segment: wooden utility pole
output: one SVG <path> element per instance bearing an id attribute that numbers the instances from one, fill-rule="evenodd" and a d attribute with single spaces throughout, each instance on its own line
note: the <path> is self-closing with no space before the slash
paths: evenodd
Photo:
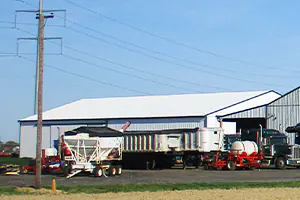
<path id="1" fill-rule="evenodd" d="M 41 185 L 41 173 L 42 141 L 42 129 L 43 125 L 42 124 L 43 102 L 43 84 L 44 52 L 44 27 L 45 27 L 43 10 L 43 4 L 42 0 L 40 0 L 39 5 L 39 12 L 37 16 L 39 20 L 38 26 L 38 54 L 37 59 L 38 57 L 37 66 L 37 78 L 38 82 L 36 83 L 37 85 L 37 135 L 36 156 L 36 189 L 40 189 Z"/>
<path id="2" fill-rule="evenodd" d="M 57 39 L 62 40 L 62 38 L 54 37 L 44 37 L 45 21 L 49 18 L 54 18 L 54 12 L 66 12 L 66 10 L 43 10 L 43 0 L 39 0 L 39 10 L 17 10 L 16 13 L 29 12 L 36 13 L 36 17 L 39 21 L 38 26 L 38 38 L 18 38 L 18 40 L 37 40 L 37 59 L 36 74 L 35 93 L 35 97 L 34 114 L 37 114 L 37 132 L 36 155 L 36 175 L 35 188 L 40 190 L 41 186 L 41 169 L 42 165 L 41 161 L 42 155 L 42 139 L 43 117 L 42 115 L 43 111 L 43 83 L 44 61 L 44 40 L 48 40 Z M 44 15 L 44 13 L 50 13 L 50 15 Z M 15 28 L 17 24 L 16 22 Z"/>

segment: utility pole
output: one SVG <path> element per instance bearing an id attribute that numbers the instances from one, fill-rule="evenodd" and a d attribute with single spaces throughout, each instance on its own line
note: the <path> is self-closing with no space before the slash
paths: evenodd
<path id="1" fill-rule="evenodd" d="M 49 18 L 54 18 L 54 12 L 65 12 L 65 10 L 43 10 L 43 0 L 39 0 L 39 10 L 20 10 L 16 11 L 17 13 L 22 12 L 32 12 L 37 13 L 35 18 L 39 20 L 38 25 L 38 38 L 18 38 L 18 40 L 37 40 L 37 63 L 36 72 L 35 95 L 35 104 L 34 113 L 37 114 L 37 132 L 36 155 L 36 173 L 35 188 L 40 190 L 41 186 L 41 168 L 42 162 L 41 164 L 42 150 L 42 139 L 43 117 L 42 115 L 43 111 L 43 83 L 44 61 L 44 40 L 55 39 L 62 39 L 57 37 L 47 38 L 44 37 L 45 21 Z M 50 15 L 44 15 L 44 13 L 50 13 Z"/>
<path id="2" fill-rule="evenodd" d="M 36 83 L 37 95 L 37 136 L 36 155 L 36 189 L 40 189 L 41 185 L 41 172 L 42 142 L 42 127 L 43 127 L 42 123 L 43 101 L 43 84 L 44 52 L 44 26 L 45 28 L 43 9 L 43 4 L 42 0 L 40 0 L 39 3 L 39 12 L 37 15 L 38 20 L 39 18 L 38 29 L 38 42 L 37 48 L 38 46 L 37 67 L 37 71 L 38 73 L 36 74 L 38 83 Z"/>

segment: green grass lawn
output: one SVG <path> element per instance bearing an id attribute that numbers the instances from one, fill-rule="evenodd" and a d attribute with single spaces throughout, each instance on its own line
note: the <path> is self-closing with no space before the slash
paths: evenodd
<path id="1" fill-rule="evenodd" d="M 25 166 L 29 165 L 29 160 L 32 160 L 29 158 L 20 158 L 22 159 L 15 157 L 0 157 L 0 165 L 7 164 L 12 164 Z"/>
<path id="2" fill-rule="evenodd" d="M 171 184 L 141 184 L 107 185 L 88 185 L 66 186 L 57 186 L 57 189 L 63 191 L 67 193 L 78 193 L 95 194 L 111 192 L 115 193 L 120 192 L 141 192 L 148 191 L 152 192 L 157 191 L 165 191 L 188 190 L 193 190 L 216 189 L 222 189 L 226 190 L 230 189 L 253 188 L 296 188 L 300 187 L 300 181 L 293 181 L 291 182 L 233 182 L 223 183 L 225 182 L 219 183 L 193 183 Z M 0 187 L 0 194 L 7 194 L 5 195 L 14 194 L 23 194 L 18 192 L 12 187 Z M 51 187 L 47 185 L 46 189 L 51 189 Z"/>

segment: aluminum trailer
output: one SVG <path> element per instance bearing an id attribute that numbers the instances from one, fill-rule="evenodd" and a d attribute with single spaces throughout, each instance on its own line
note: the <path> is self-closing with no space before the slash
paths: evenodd
<path id="1" fill-rule="evenodd" d="M 210 151 L 222 149 L 223 145 L 224 130 L 218 127 L 216 128 L 206 128 L 184 129 L 174 129 L 155 131 L 128 131 L 124 132 L 123 162 L 124 167 L 129 168 L 169 168 L 178 163 L 182 164 L 184 168 L 188 165 L 199 167 L 204 156 L 208 154 Z"/>
<path id="2" fill-rule="evenodd" d="M 81 172 L 87 172 L 91 173 L 96 177 L 106 176 L 106 174 L 111 175 L 120 175 L 122 172 L 121 159 L 122 161 L 122 146 L 123 140 L 122 133 L 117 131 L 113 133 L 98 132 L 96 136 L 91 136 L 90 127 L 81 127 L 81 131 L 77 131 L 75 135 L 70 135 L 62 136 L 61 141 L 62 159 L 64 162 L 64 173 L 67 178 L 69 178 Z M 95 129 L 102 130 L 102 127 L 92 128 Z"/>

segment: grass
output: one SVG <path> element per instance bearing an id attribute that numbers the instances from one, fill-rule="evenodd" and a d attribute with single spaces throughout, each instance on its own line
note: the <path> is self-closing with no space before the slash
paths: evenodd
<path id="1" fill-rule="evenodd" d="M 300 181 L 294 181 L 290 182 L 233 182 L 223 183 L 225 182 L 219 183 L 191 183 L 169 184 L 131 184 L 109 185 L 84 185 L 62 186 L 58 186 L 56 189 L 68 193 L 76 193 L 95 194 L 113 192 L 111 193 L 126 192 L 141 192 L 148 191 L 152 192 L 159 191 L 164 191 L 187 190 L 194 190 L 217 189 L 222 189 L 226 190 L 231 189 L 254 188 L 296 188 L 300 187 Z M 24 192 L 16 191 L 16 188 L 10 187 L 0 187 L 0 194 L 10 195 L 11 194 L 27 194 Z M 45 189 L 51 189 L 51 186 L 46 186 Z"/>
<path id="2" fill-rule="evenodd" d="M 29 165 L 29 161 L 32 159 L 28 158 L 24 158 L 10 157 L 0 157 L 0 166 L 4 164 L 9 164 L 20 165 L 25 166 Z"/>
<path id="3" fill-rule="evenodd" d="M 22 194 L 20 192 L 16 191 L 16 188 L 12 187 L 0 187 L 0 195 L 13 195 Z"/>

